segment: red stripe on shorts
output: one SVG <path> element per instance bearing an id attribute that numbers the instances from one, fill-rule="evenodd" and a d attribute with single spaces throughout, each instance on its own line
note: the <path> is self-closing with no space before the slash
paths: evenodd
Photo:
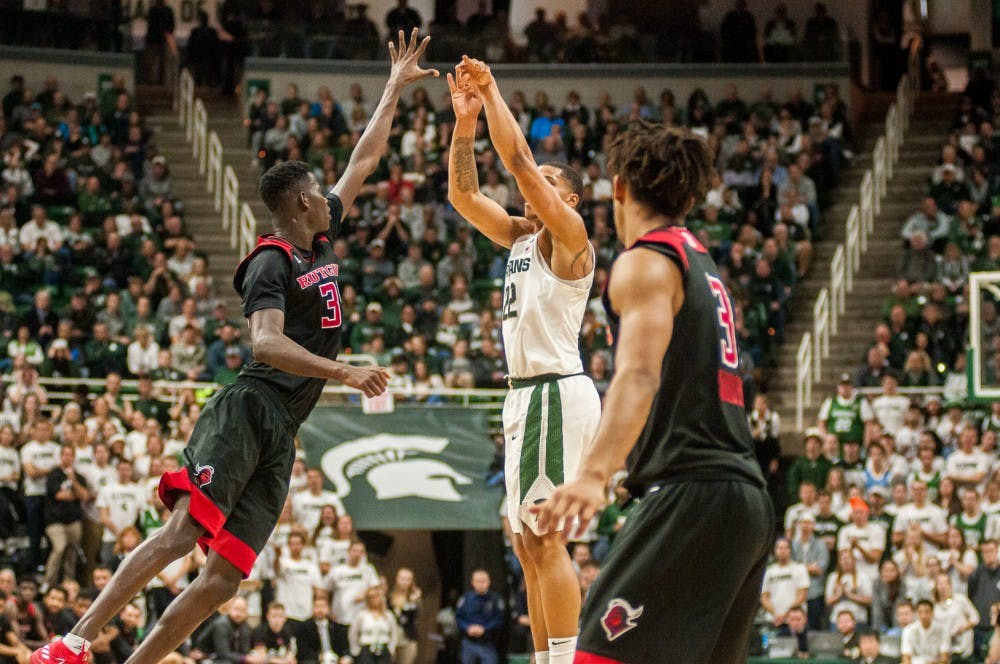
<path id="1" fill-rule="evenodd" d="M 598 655 L 577 650 L 574 659 L 574 664 L 625 664 L 624 662 Z"/>
<path id="2" fill-rule="evenodd" d="M 242 572 L 244 578 L 248 577 L 253 567 L 258 554 L 248 545 L 236 536 L 223 528 L 213 537 L 206 535 L 199 539 L 199 543 L 203 549 L 209 548 L 214 550 L 225 559 Z"/>
<path id="3" fill-rule="evenodd" d="M 188 469 L 183 468 L 179 470 L 163 474 L 158 485 L 158 493 L 160 498 L 167 507 L 172 510 L 181 493 L 187 493 L 191 495 L 188 511 L 191 516 L 212 535 L 219 534 L 227 518 L 210 498 L 191 482 Z"/>

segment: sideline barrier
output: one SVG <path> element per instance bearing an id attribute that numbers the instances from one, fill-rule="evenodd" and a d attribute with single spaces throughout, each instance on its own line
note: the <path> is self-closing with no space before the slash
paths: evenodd
<path id="1" fill-rule="evenodd" d="M 862 258 L 867 252 L 869 236 L 874 232 L 875 217 L 881 213 L 881 205 L 893 176 L 904 134 L 908 126 L 914 100 L 919 91 L 918 68 L 911 53 L 909 74 L 903 76 L 897 88 L 896 101 L 890 105 L 884 123 L 884 134 L 876 140 L 872 156 L 872 168 L 865 172 L 858 190 L 858 204 L 852 207 L 845 222 L 846 228 L 845 241 L 836 247 L 830 266 L 830 281 L 828 287 L 821 288 L 813 305 L 814 324 L 812 332 L 803 333 L 796 356 L 795 386 L 796 402 L 796 429 L 801 432 L 804 427 L 804 410 L 810 405 L 812 385 L 821 381 L 824 360 L 829 357 L 830 334 L 838 333 L 839 318 L 846 311 L 846 295 L 853 291 L 855 273 L 859 271 Z"/>

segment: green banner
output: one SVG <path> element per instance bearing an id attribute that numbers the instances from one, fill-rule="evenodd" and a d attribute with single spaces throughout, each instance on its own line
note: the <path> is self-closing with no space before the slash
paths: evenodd
<path id="1" fill-rule="evenodd" d="M 494 448 L 488 433 L 488 411 L 443 407 L 401 408 L 390 414 L 363 415 L 359 407 L 317 407 L 298 432 L 310 467 L 321 467 L 329 489 L 337 493 L 360 530 L 495 530 L 500 528 L 499 509 L 503 491 L 501 486 L 487 486 L 486 479 Z"/>

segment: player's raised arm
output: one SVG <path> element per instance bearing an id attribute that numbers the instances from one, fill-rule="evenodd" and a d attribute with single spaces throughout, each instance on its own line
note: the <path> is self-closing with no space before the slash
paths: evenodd
<path id="1" fill-rule="evenodd" d="M 370 398 L 383 393 L 388 385 L 388 372 L 382 367 L 358 367 L 332 360 L 313 354 L 286 336 L 283 331 L 285 312 L 277 307 L 254 311 L 249 318 L 250 336 L 253 355 L 255 360 L 279 370 L 301 376 L 328 379 L 332 379 L 359 390 Z"/>
<path id="2" fill-rule="evenodd" d="M 683 302 L 683 279 L 679 267 L 652 251 L 637 250 L 623 253 L 616 263 L 609 289 L 611 304 L 621 317 L 615 357 L 616 371 L 608 390 L 602 417 L 593 443 L 581 461 L 577 480 L 558 487 L 549 500 L 532 510 L 537 513 L 542 528 L 564 517 L 579 516 L 582 529 L 606 501 L 605 487 L 610 476 L 624 465 L 626 458 L 636 443 L 646 423 L 651 405 L 660 386 L 662 361 L 671 340 L 675 315 Z"/>
<path id="3" fill-rule="evenodd" d="M 398 35 L 398 46 L 390 40 L 388 47 L 392 64 L 390 75 L 379 103 L 353 151 L 348 166 L 332 191 L 341 199 L 344 216 L 349 211 L 363 183 L 375 171 L 391 128 L 392 120 L 401 92 L 408 85 L 427 76 L 439 76 L 437 69 L 421 69 L 419 62 L 430 40 L 429 36 L 418 43 L 418 30 L 414 29 L 408 42 L 401 30 Z"/>
<path id="4" fill-rule="evenodd" d="M 478 173 L 474 149 L 475 132 L 479 114 L 482 108 L 482 97 L 474 86 L 459 86 L 450 73 L 447 77 L 456 118 L 456 123 L 450 148 L 448 197 L 455 209 L 481 232 L 499 245 L 509 249 L 518 237 L 533 232 L 533 226 L 524 219 L 511 217 L 500 205 L 482 193 L 479 188 Z"/>
<path id="5" fill-rule="evenodd" d="M 486 63 L 463 56 L 463 61 L 457 68 L 460 79 L 459 83 L 477 86 L 482 95 L 492 141 L 500 159 L 512 174 L 524 199 L 555 239 L 575 255 L 587 249 L 589 242 L 585 227 L 577 211 L 563 200 L 553 185 L 539 170 L 525 136 L 502 96 Z"/>

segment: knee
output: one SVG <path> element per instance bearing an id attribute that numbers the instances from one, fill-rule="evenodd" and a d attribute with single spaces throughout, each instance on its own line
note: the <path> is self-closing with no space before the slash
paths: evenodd
<path id="1" fill-rule="evenodd" d="M 566 556 L 566 548 L 562 541 L 562 536 L 560 532 L 546 534 L 540 537 L 531 535 L 526 536 L 523 541 L 523 547 L 525 555 L 533 564 L 538 565 L 542 564 L 545 560 L 551 560 L 553 556 Z"/>
<path id="2" fill-rule="evenodd" d="M 233 597 L 239 589 L 241 579 L 241 575 L 234 574 L 213 573 L 206 575 L 203 590 L 206 600 L 214 606 L 218 606 L 224 603 Z"/>
<path id="3" fill-rule="evenodd" d="M 153 549 L 152 554 L 158 559 L 173 561 L 191 552 L 197 541 L 199 535 L 183 530 L 166 527 L 153 534 L 148 543 Z"/>

